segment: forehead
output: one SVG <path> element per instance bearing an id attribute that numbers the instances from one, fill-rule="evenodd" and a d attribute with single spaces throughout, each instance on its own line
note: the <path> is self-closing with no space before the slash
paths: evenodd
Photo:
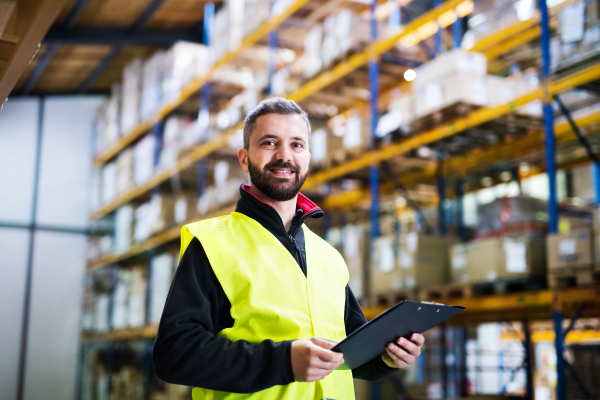
<path id="1" fill-rule="evenodd" d="M 252 135 L 257 138 L 265 134 L 270 134 L 284 137 L 285 136 L 299 136 L 305 138 L 307 141 L 309 136 L 307 124 L 304 118 L 297 114 L 266 114 L 256 118 L 256 125 Z"/>

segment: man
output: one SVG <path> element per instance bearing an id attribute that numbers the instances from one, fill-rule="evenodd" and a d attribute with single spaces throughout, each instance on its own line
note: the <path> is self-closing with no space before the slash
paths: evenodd
<path id="1" fill-rule="evenodd" d="M 281 98 L 273 98 L 261 102 L 244 120 L 244 147 L 238 154 L 241 167 L 250 174 L 251 185 L 242 185 L 236 211 L 226 216 L 197 222 L 183 227 L 179 265 L 163 313 L 154 350 L 154 359 L 157 375 L 166 382 L 196 387 L 192 393 L 193 399 L 354 399 L 353 378 L 378 380 L 414 362 L 424 342 L 423 336 L 418 334 L 389 345 L 385 354 L 353 370 L 336 370 L 343 362 L 342 354 L 330 351 L 331 341 L 338 342 L 367 321 L 359 305 L 348 285 L 348 270 L 340 254 L 303 224 L 307 218 L 318 218 L 324 215 L 320 207 L 298 192 L 308 175 L 310 156 L 309 149 L 310 127 L 307 115 L 295 102 Z"/>

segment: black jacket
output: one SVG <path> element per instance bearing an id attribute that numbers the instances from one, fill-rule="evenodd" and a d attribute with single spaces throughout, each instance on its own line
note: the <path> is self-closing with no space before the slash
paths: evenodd
<path id="1" fill-rule="evenodd" d="M 276 385 L 285 385 L 294 381 L 291 359 L 291 341 L 276 342 L 266 340 L 258 344 L 251 344 L 243 340 L 233 342 L 224 337 L 216 338 L 216 334 L 226 328 L 232 327 L 234 322 L 230 313 L 231 305 L 212 269 L 203 247 L 195 237 L 185 251 L 175 274 L 160 323 L 153 353 L 154 365 L 159 378 L 170 383 L 236 393 L 250 393 L 266 389 Z M 324 212 L 304 196 L 299 195 L 298 210 L 290 228 L 287 232 L 279 215 L 270 205 L 263 203 L 248 191 L 248 186 L 244 185 L 240 189 L 241 197 L 237 204 L 236 211 L 254 219 L 277 238 L 294 257 L 306 275 L 307 268 L 305 257 L 304 234 L 301 226 L 307 218 L 320 218 Z M 351 289 L 346 285 L 345 326 L 347 336 L 367 321 Z M 379 380 L 396 371 L 385 364 L 380 356 L 352 371 L 355 378 L 367 380 Z"/>

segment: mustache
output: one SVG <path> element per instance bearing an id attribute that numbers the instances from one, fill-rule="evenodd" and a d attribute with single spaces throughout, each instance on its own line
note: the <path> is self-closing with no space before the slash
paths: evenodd
<path id="1" fill-rule="evenodd" d="M 271 162 L 266 164 L 263 169 L 266 171 L 266 170 L 275 169 L 289 169 L 293 172 L 298 172 L 299 168 L 295 166 L 288 162 L 276 161 L 275 162 Z"/>

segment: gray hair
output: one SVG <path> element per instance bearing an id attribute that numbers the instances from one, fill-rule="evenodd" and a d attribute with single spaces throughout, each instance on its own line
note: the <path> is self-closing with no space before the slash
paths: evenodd
<path id="1" fill-rule="evenodd" d="M 251 111 L 246 116 L 244 122 L 243 135 L 244 147 L 247 151 L 250 142 L 249 138 L 256 126 L 256 120 L 261 116 L 267 114 L 278 114 L 287 115 L 296 114 L 301 116 L 305 120 L 310 138 L 311 133 L 311 129 L 307 113 L 301 109 L 299 105 L 293 101 L 280 97 L 273 97 L 262 101 Z"/>

